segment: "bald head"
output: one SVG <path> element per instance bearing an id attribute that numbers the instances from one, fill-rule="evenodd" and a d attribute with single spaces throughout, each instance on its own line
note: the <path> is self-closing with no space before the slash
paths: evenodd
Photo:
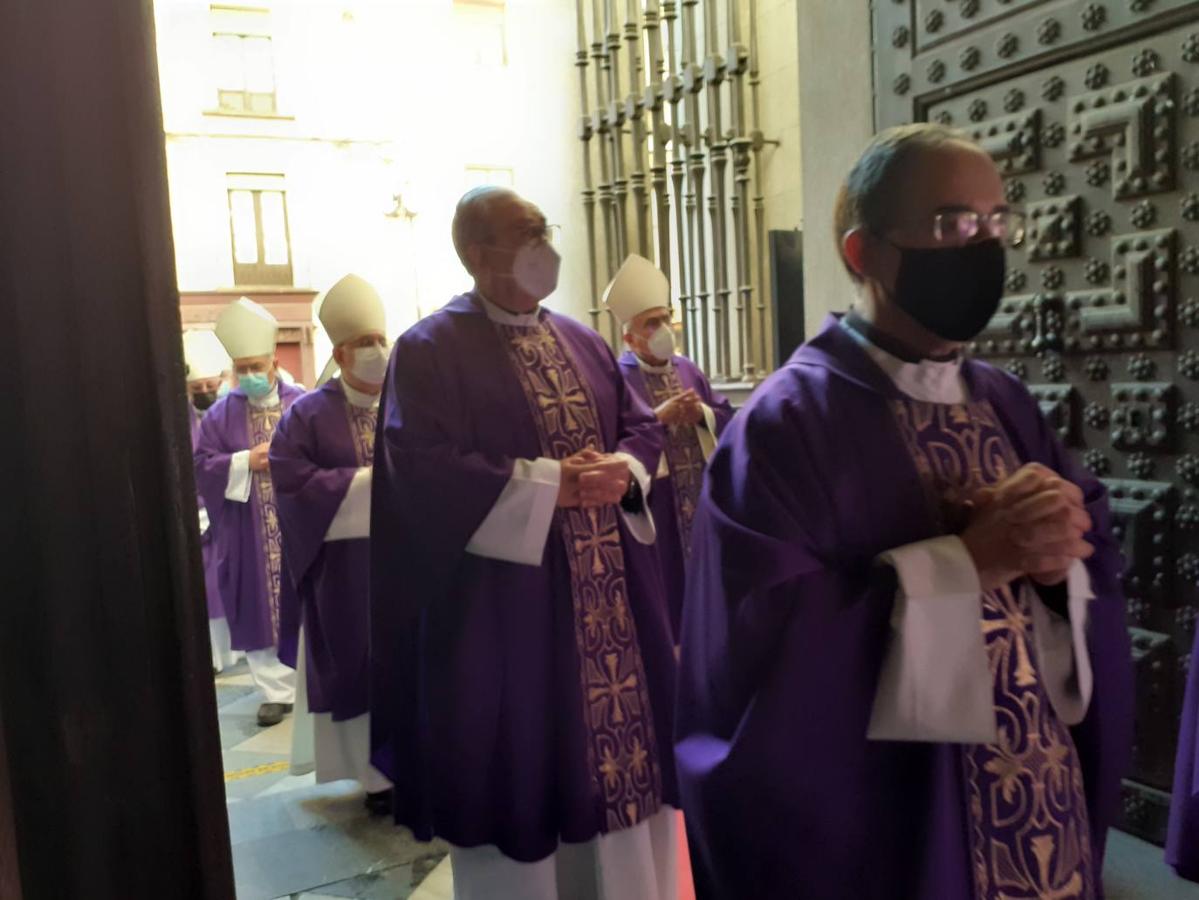
<path id="1" fill-rule="evenodd" d="M 471 248 L 477 245 L 485 244 L 494 239 L 496 217 L 504 207 L 525 203 L 512 189 L 496 186 L 482 186 L 470 190 L 459 199 L 452 224 L 452 238 L 455 250 L 464 267 L 474 276 L 475 270 L 471 258 Z"/>
<path id="2" fill-rule="evenodd" d="M 452 233 L 455 249 L 463 265 L 474 279 L 476 290 L 494 304 L 514 313 L 534 310 L 547 293 L 536 291 L 536 283 L 515 273 L 522 254 L 525 271 L 533 257 L 554 250 L 544 246 L 549 238 L 545 216 L 538 207 L 508 188 L 490 186 L 473 189 L 463 196 L 457 205 L 452 226 Z M 556 264 L 552 275 L 556 281 Z"/>

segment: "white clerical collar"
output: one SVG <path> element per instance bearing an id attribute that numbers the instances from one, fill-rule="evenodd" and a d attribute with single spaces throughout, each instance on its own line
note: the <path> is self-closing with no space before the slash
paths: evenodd
<path id="1" fill-rule="evenodd" d="M 967 387 L 961 373 L 962 359 L 960 355 L 944 362 L 925 359 L 915 362 L 907 362 L 880 348 L 855 329 L 846 327 L 847 332 L 859 343 L 870 357 L 887 375 L 901 392 L 913 399 L 925 402 L 943 404 L 961 404 L 969 399 Z"/>
<path id="2" fill-rule="evenodd" d="M 279 381 L 277 377 L 276 380 L 270 392 L 262 397 L 257 399 L 251 397 L 247 394 L 247 399 L 251 406 L 258 409 L 271 408 L 277 407 L 280 403 L 279 386 Z"/>
<path id="3" fill-rule="evenodd" d="M 377 408 L 379 404 L 381 395 L 379 393 L 371 394 L 359 391 L 349 385 L 343 378 L 339 378 L 339 383 L 344 394 L 348 401 L 354 406 L 362 409 Z"/>
<path id="4" fill-rule="evenodd" d="M 481 302 L 485 313 L 491 321 L 501 325 L 521 327 L 532 327 L 538 325 L 540 321 L 540 306 L 530 313 L 513 313 L 503 309 L 490 301 L 476 290 L 475 294 Z"/>
<path id="5" fill-rule="evenodd" d="M 659 366 L 655 366 L 646 361 L 638 354 L 634 350 L 633 354 L 641 371 L 653 374 L 664 374 L 670 371 L 673 367 L 673 360 L 667 361 L 665 365 Z"/>

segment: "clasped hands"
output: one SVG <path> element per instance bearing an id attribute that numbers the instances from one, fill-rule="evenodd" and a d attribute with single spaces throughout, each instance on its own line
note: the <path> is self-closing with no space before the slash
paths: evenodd
<path id="1" fill-rule="evenodd" d="M 703 420 L 703 412 L 702 401 L 698 393 L 693 389 L 687 389 L 679 394 L 665 401 L 654 410 L 659 422 L 665 425 L 697 425 Z"/>
<path id="2" fill-rule="evenodd" d="M 1082 490 L 1043 465 L 1033 463 L 1024 466 L 999 484 L 979 491 L 969 502 L 970 518 L 961 539 L 974 560 L 983 590 L 993 590 L 1025 575 L 1046 586 L 1062 583 L 1075 560 L 1087 560 L 1095 549 L 1084 537 L 1092 528 L 1092 521 L 1086 510 Z"/>
<path id="3" fill-rule="evenodd" d="M 632 476 L 627 459 L 615 454 L 601 453 L 592 449 L 587 449 L 561 460 L 561 476 L 557 506 L 565 508 L 592 508 L 618 504 L 628 492 Z"/>

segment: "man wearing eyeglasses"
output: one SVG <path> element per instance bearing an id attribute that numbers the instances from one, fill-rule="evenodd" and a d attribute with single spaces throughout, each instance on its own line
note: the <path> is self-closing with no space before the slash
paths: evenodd
<path id="1" fill-rule="evenodd" d="M 683 626 L 676 754 L 698 880 L 713 898 L 1097 897 L 1107 827 L 1116 813 L 1131 739 L 1131 664 L 1120 579 L 1121 563 L 1103 486 L 1072 462 L 1021 382 L 991 365 L 962 357 L 964 346 L 985 328 L 1003 294 L 1006 247 L 1023 239 L 1019 217 L 1005 206 L 1002 181 L 990 157 L 967 138 L 941 126 L 915 125 L 883 132 L 869 146 L 843 184 L 835 221 L 837 246 L 859 294 L 851 312 L 830 322 L 759 389 L 730 427 L 712 461 L 697 517 Z"/>
<path id="2" fill-rule="evenodd" d="M 594 331 L 541 305 L 556 287 L 559 260 L 542 211 L 510 190 L 481 187 L 459 201 L 452 230 L 456 250 L 475 286 L 401 336 L 393 351 L 379 415 L 372 503 L 372 733 L 375 764 L 393 781 L 396 818 L 423 840 L 438 836 L 450 843 L 456 900 L 675 899 L 677 873 L 672 805 L 678 805 L 671 748 L 674 657 L 648 505 L 651 477 L 663 450 L 662 426 L 625 385 L 611 350 Z"/>

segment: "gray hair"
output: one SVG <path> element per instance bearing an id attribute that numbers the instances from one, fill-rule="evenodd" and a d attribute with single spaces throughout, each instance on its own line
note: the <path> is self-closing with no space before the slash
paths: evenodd
<path id="1" fill-rule="evenodd" d="M 894 213 L 900 186 L 911 163 L 921 156 L 950 144 L 977 146 L 966 134 L 950 127 L 932 123 L 917 123 L 885 129 L 872 139 L 849 172 L 839 191 L 834 212 L 834 229 L 837 248 L 845 263 L 841 243 L 844 236 L 854 229 L 863 228 L 875 233 L 881 233 L 889 227 Z M 846 261 L 846 268 L 855 280 L 860 279 Z"/>

